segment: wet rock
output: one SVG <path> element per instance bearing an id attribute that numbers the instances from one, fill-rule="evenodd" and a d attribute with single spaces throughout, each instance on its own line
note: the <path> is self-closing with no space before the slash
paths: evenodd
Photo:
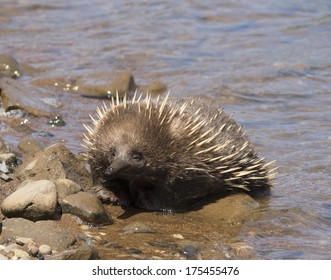
<path id="1" fill-rule="evenodd" d="M 82 189 L 78 184 L 68 179 L 59 179 L 54 182 L 56 186 L 57 190 L 58 198 L 58 202 L 61 203 L 64 198 L 72 194 L 74 194 L 80 192 Z"/>
<path id="2" fill-rule="evenodd" d="M 176 243 L 165 241 L 150 241 L 152 242 L 148 242 L 148 244 L 156 248 L 165 248 L 176 249 L 178 245 Z"/>
<path id="3" fill-rule="evenodd" d="M 104 242 L 104 244 L 102 246 L 106 248 L 110 248 L 119 249 L 123 248 L 121 245 L 116 242 Z"/>
<path id="4" fill-rule="evenodd" d="M 1 137 L 0 140 L 0 153 L 8 153 L 9 151 L 9 150 L 4 141 Z"/>
<path id="5" fill-rule="evenodd" d="M 59 251 L 65 250 L 67 248 L 75 242 L 75 237 L 67 230 L 63 227 L 59 225 L 56 221 L 42 221 L 34 222 L 21 218 L 9 218 L 11 219 L 6 219 L 1 222 L 0 229 L 2 226 L 1 239 L 8 237 L 17 236 L 33 239 L 36 243 L 41 244 L 46 244 L 52 247 L 54 250 Z"/>
<path id="6" fill-rule="evenodd" d="M 0 174 L 0 177 L 3 181 L 8 182 L 12 180 L 13 180 L 12 177 L 9 176 L 5 174 Z"/>
<path id="7" fill-rule="evenodd" d="M 207 219 L 213 222 L 216 222 L 221 224 L 225 222 L 230 223 L 235 223 L 242 222 L 249 216 L 251 212 L 259 207 L 259 203 L 248 195 L 246 194 L 235 194 L 217 200 L 208 204 L 203 206 L 199 211 L 190 213 L 190 215 L 197 215 Z"/>
<path id="8" fill-rule="evenodd" d="M 154 96 L 160 95 L 166 92 L 167 88 L 167 87 L 164 83 L 157 81 L 158 82 L 154 82 L 149 85 L 145 86 L 138 86 L 138 92 L 142 92 L 152 94 L 150 95 Z"/>
<path id="9" fill-rule="evenodd" d="M 2 104 L 3 107 L 6 112 L 15 109 L 20 109 L 26 112 L 35 116 L 52 116 L 54 113 L 54 107 L 50 106 L 45 100 L 52 97 L 49 92 L 43 89 L 38 88 L 30 85 L 25 81 L 21 80 L 15 80 L 7 78 L 2 78 L 0 81 L 0 88 Z"/>
<path id="10" fill-rule="evenodd" d="M 87 245 L 83 245 L 77 248 L 71 249 L 69 249 L 64 251 L 50 256 L 46 256 L 45 260 L 85 260 L 96 259 L 95 252 L 94 254 L 93 248 Z"/>
<path id="11" fill-rule="evenodd" d="M 15 79 L 20 77 L 23 76 L 23 70 L 16 59 L 11 56 L 5 55 L 0 55 L 0 79 L 1 77 L 1 76 Z"/>
<path id="12" fill-rule="evenodd" d="M 60 127 L 65 126 L 65 122 L 62 118 L 61 116 L 57 116 L 53 117 L 49 122 L 48 120 L 47 124 L 52 126 L 53 127 Z"/>
<path id="13" fill-rule="evenodd" d="M 119 96 L 123 97 L 125 93 L 128 94 L 131 92 L 135 91 L 136 87 L 132 73 L 128 71 L 121 71 L 123 72 L 111 73 L 94 73 L 87 76 L 81 78 L 77 81 L 78 91 L 82 94 L 87 97 L 104 97 L 108 98 L 114 95 L 118 92 Z"/>
<path id="14" fill-rule="evenodd" d="M 110 215 L 104 207 L 99 199 L 93 194 L 85 192 L 79 192 L 68 196 L 63 199 L 61 205 L 63 213 L 69 213 L 77 216 L 86 222 L 96 224 L 101 224 L 105 225 L 114 223 Z"/>
<path id="15" fill-rule="evenodd" d="M 2 162 L 3 164 L 3 162 L 7 165 L 15 165 L 17 161 L 16 158 L 15 154 L 11 153 L 7 153 L 3 154 L 0 154 L 0 162 Z"/>
<path id="16" fill-rule="evenodd" d="M 52 253 L 52 249 L 49 245 L 43 244 L 41 245 L 40 245 L 38 249 L 40 254 L 45 255 L 43 256 L 47 255 L 50 255 Z"/>
<path id="17" fill-rule="evenodd" d="M 23 182 L 19 188 L 13 193 L 5 199 L 1 205 L 1 212 L 7 217 L 20 217 L 35 221 L 43 219 L 54 218 L 56 213 L 57 195 L 56 191 L 56 187 L 54 183 L 48 180 L 40 180 L 38 181 L 29 181 Z"/>
<path id="18" fill-rule="evenodd" d="M 91 177 L 83 163 L 80 162 L 71 151 L 61 144 L 55 144 L 27 158 L 17 172 L 21 180 L 30 179 L 37 180 L 42 179 L 46 179 L 54 181 L 58 179 L 69 179 L 77 183 L 85 190 L 89 189 L 91 186 Z"/>
<path id="19" fill-rule="evenodd" d="M 142 223 L 138 222 L 133 222 L 123 228 L 122 231 L 125 233 L 156 233 L 156 231 L 150 227 Z"/>
<path id="20" fill-rule="evenodd" d="M 30 137 L 26 138 L 24 138 L 19 141 L 18 146 L 19 150 L 26 154 L 33 154 L 38 152 L 41 151 L 44 147 L 40 142 Z"/>
<path id="21" fill-rule="evenodd" d="M 183 247 L 178 251 L 180 251 L 180 255 L 181 253 L 185 258 L 190 260 L 194 259 L 198 259 L 198 256 L 199 248 L 196 247 L 192 245 L 187 245 Z"/>
<path id="22" fill-rule="evenodd" d="M 17 237 L 15 239 L 16 244 L 23 246 L 24 245 L 27 243 L 33 242 L 32 241 L 32 239 L 31 238 Z"/>

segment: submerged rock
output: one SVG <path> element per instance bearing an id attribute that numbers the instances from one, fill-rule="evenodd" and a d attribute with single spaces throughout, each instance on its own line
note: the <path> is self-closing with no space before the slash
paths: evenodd
<path id="1" fill-rule="evenodd" d="M 29 156 L 18 170 L 19 178 L 22 180 L 31 179 L 35 180 L 46 179 L 50 180 L 55 181 L 59 179 L 69 179 L 77 183 L 85 190 L 91 188 L 91 179 L 89 174 L 83 163 L 80 162 L 71 151 L 67 149 L 64 145 L 60 144 L 55 144 L 33 155 Z"/>
<path id="2" fill-rule="evenodd" d="M 68 196 L 63 199 L 61 205 L 63 213 L 69 213 L 77 216 L 86 222 L 96 224 L 100 224 L 105 225 L 114 223 L 110 215 L 104 207 L 99 199 L 93 194 L 85 192 L 79 192 Z"/>
<path id="3" fill-rule="evenodd" d="M 35 139 L 31 137 L 26 137 L 28 138 L 23 138 L 19 141 L 18 146 L 19 150 L 26 154 L 33 154 L 37 152 L 42 150 L 44 147 L 40 142 Z"/>
<path id="4" fill-rule="evenodd" d="M 55 183 L 47 180 L 40 180 L 38 181 L 27 181 L 23 182 L 19 188 L 13 193 L 5 199 L 1 205 L 1 212 L 7 217 L 20 217 L 35 221 L 43 219 L 51 219 L 55 217 L 56 213 L 57 196 Z"/>
<path id="5" fill-rule="evenodd" d="M 138 222 L 133 222 L 124 227 L 122 230 L 125 233 L 156 233 L 156 231 L 150 227 L 142 223 Z"/>

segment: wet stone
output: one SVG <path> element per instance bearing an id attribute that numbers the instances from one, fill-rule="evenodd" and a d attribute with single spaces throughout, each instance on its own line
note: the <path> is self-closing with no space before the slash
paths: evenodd
<path id="1" fill-rule="evenodd" d="M 15 239 L 16 244 L 23 246 L 24 245 L 27 243 L 31 243 L 32 241 L 32 239 L 31 238 L 17 237 Z"/>
<path id="2" fill-rule="evenodd" d="M 16 249 L 18 250 L 14 250 L 14 256 L 18 258 L 19 259 L 30 259 L 30 255 L 27 252 L 20 249 Z"/>
<path id="3" fill-rule="evenodd" d="M 63 120 L 61 116 L 55 116 L 55 117 L 51 119 L 51 120 L 47 122 L 47 124 L 53 127 L 61 127 L 66 125 L 65 121 Z"/>
<path id="4" fill-rule="evenodd" d="M 142 223 L 138 222 L 133 222 L 123 228 L 122 231 L 125 233 L 156 233 L 156 231 L 150 227 Z"/>
<path id="5" fill-rule="evenodd" d="M 19 150 L 26 154 L 33 154 L 38 152 L 41 151 L 44 147 L 40 142 L 30 137 L 26 138 L 24 138 L 19 141 L 18 146 Z"/>
<path id="6" fill-rule="evenodd" d="M 0 151 L 1 155 L 3 153 L 5 154 L 9 152 L 9 150 L 4 141 L 0 136 Z"/>
<path id="7" fill-rule="evenodd" d="M 197 255 L 199 251 L 199 248 L 196 247 L 192 245 L 188 245 L 184 246 L 184 247 L 180 249 L 180 253 L 184 256 L 185 256 L 186 259 L 197 259 Z"/>
<path id="8" fill-rule="evenodd" d="M 176 249 L 178 245 L 176 243 L 164 241 L 151 241 L 153 242 L 148 242 L 148 244 L 156 248 L 165 248 Z"/>
<path id="9" fill-rule="evenodd" d="M 102 243 L 104 243 L 102 246 L 106 248 L 110 248 L 119 249 L 124 248 L 116 242 L 106 242 L 108 241 Z"/>
<path id="10" fill-rule="evenodd" d="M 91 247 L 87 245 L 83 245 L 77 248 L 71 249 L 70 249 L 48 256 L 45 257 L 46 260 L 86 260 L 95 259 L 97 258 L 95 253 Z"/>
<path id="11" fill-rule="evenodd" d="M 12 180 L 12 177 L 9 176 L 5 174 L 0 174 L 0 177 L 3 181 L 8 182 Z"/>
<path id="12" fill-rule="evenodd" d="M 69 213 L 77 216 L 86 222 L 96 224 L 101 224 L 105 225 L 114 223 L 110 215 L 104 207 L 99 199 L 93 194 L 85 192 L 79 192 L 68 196 L 63 199 L 61 205 L 63 213 Z"/>
<path id="13" fill-rule="evenodd" d="M 17 60 L 14 57 L 6 55 L 0 55 L 0 78 L 2 76 L 15 79 L 20 77 L 23 76 L 23 71 Z"/>
<path id="14" fill-rule="evenodd" d="M 15 165 L 17 161 L 16 158 L 15 154 L 11 153 L 3 153 L 5 154 L 0 154 L 0 162 L 5 162 L 6 165 Z"/>
<path id="15" fill-rule="evenodd" d="M 58 197 L 58 199 L 57 197 L 59 203 L 62 203 L 63 199 L 68 196 L 72 194 L 74 194 L 80 192 L 82 189 L 78 184 L 68 179 L 59 179 L 54 182 L 56 186 Z"/>
<path id="16" fill-rule="evenodd" d="M 23 182 L 20 187 L 13 193 L 4 200 L 1 206 L 1 210 L 3 214 L 7 217 L 21 217 L 35 221 L 43 219 L 54 218 L 56 213 L 57 196 L 56 191 L 56 187 L 54 183 L 48 180 L 41 180 L 37 181 L 31 181 Z"/>
<path id="17" fill-rule="evenodd" d="M 15 80 L 5 77 L 0 79 L 0 86 L 1 94 L 2 106 L 6 112 L 15 109 L 20 109 L 32 115 L 37 116 L 50 116 L 54 114 L 54 109 L 56 109 L 45 102 L 44 101 L 45 98 L 52 98 L 51 94 L 46 90 L 29 85 L 27 81 L 19 80 Z"/>

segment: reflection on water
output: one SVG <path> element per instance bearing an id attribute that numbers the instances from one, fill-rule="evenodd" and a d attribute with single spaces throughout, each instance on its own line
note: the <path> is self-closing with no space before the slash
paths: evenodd
<path id="1" fill-rule="evenodd" d="M 12 55 L 21 62 L 29 65 L 31 70 L 24 78 L 32 81 L 67 81 L 90 75 L 96 71 L 107 73 L 120 70 L 132 70 L 138 83 L 145 84 L 157 80 L 165 82 L 173 95 L 205 95 L 213 97 L 227 112 L 233 113 L 236 120 L 244 125 L 260 153 L 269 160 L 276 159 L 279 167 L 279 175 L 267 208 L 260 209 L 260 218 L 244 225 L 238 236 L 254 249 L 254 257 L 272 259 L 277 258 L 330 258 L 331 240 L 331 190 L 331 115 L 330 111 L 331 51 L 331 2 L 326 0 L 268 1 L 181 1 L 158 1 L 153 3 L 130 1 L 57 1 L 51 4 L 43 0 L 27 1 L 18 0 L 14 1 L 2 1 L 0 15 L 0 53 Z M 87 99 L 54 86 L 49 88 L 60 103 L 59 111 L 67 125 L 63 127 L 49 127 L 44 119 L 30 119 L 29 123 L 36 130 L 51 132 L 55 137 L 40 140 L 49 143 L 62 141 L 75 152 L 81 151 L 82 122 L 88 122 L 88 116 L 102 101 Z M 0 135 L 14 147 L 20 136 L 3 128 Z"/>

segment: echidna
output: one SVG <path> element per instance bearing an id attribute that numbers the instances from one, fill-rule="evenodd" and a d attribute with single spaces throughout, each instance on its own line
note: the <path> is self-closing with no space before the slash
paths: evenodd
<path id="1" fill-rule="evenodd" d="M 217 194 L 224 195 L 228 193 L 242 191 L 253 196 L 268 193 L 270 189 L 270 179 L 275 174 L 268 167 L 272 162 L 266 164 L 263 158 L 259 158 L 251 143 L 242 128 L 227 114 L 210 102 L 202 98 L 174 98 L 152 99 L 150 95 L 142 98 L 135 95 L 132 100 L 126 100 L 120 101 L 118 97 L 112 100 L 109 108 L 105 105 L 97 110 L 97 120 L 92 117 L 94 128 L 85 125 L 89 135 L 85 135 L 94 188 L 97 194 L 102 200 L 117 203 L 121 205 L 134 205 L 140 208 L 151 210 L 170 210 L 181 211 L 186 209 L 195 202 L 211 195 Z"/>

